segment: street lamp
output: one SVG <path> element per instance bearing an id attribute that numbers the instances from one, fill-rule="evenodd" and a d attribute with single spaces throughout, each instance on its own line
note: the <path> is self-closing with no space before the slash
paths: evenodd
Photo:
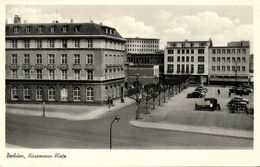
<path id="1" fill-rule="evenodd" d="M 110 149 L 112 149 L 112 126 L 115 121 L 119 122 L 120 119 L 121 118 L 116 115 L 114 119 L 112 121 L 110 125 Z"/>

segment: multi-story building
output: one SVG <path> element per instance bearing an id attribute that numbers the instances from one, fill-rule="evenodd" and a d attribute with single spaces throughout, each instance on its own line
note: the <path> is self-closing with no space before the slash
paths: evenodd
<path id="1" fill-rule="evenodd" d="M 225 46 L 211 47 L 209 53 L 210 51 L 209 58 L 209 82 L 213 84 L 215 83 L 218 84 L 237 84 L 243 82 L 249 82 L 249 73 L 250 67 L 249 69 L 250 59 L 250 48 L 249 41 L 241 41 L 239 42 L 229 42 L 227 46 Z"/>
<path id="2" fill-rule="evenodd" d="M 47 24 L 21 24 L 17 18 L 18 24 L 6 24 L 6 101 L 9 102 L 77 102 L 81 103 L 92 102 L 103 103 L 108 97 L 115 98 L 122 97 L 125 75 L 124 69 L 125 55 L 125 40 L 114 28 L 94 23 L 58 23 L 58 22 Z"/>
<path id="3" fill-rule="evenodd" d="M 164 71 L 165 79 L 168 80 L 178 80 L 183 79 L 187 80 L 187 79 L 192 83 L 207 83 L 208 81 L 208 63 L 209 49 L 212 45 L 212 41 L 211 40 L 207 41 L 190 41 L 186 40 L 184 41 L 177 41 L 167 42 L 167 46 L 165 47 L 164 58 Z"/>
<path id="4" fill-rule="evenodd" d="M 126 49 L 127 53 L 136 54 L 153 53 L 159 51 L 159 39 L 149 38 L 141 38 L 138 37 L 134 38 L 126 38 L 127 42 L 126 43 Z"/>

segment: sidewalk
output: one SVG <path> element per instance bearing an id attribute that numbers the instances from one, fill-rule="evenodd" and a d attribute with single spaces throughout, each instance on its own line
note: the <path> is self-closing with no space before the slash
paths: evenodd
<path id="1" fill-rule="evenodd" d="M 129 98 L 125 98 L 125 102 L 121 103 L 120 99 L 114 101 L 114 106 L 110 106 L 110 111 L 109 110 L 107 105 L 98 106 L 80 105 L 46 105 L 46 108 L 45 117 L 60 118 L 60 119 L 73 120 L 89 120 L 101 118 L 101 117 L 110 112 L 116 111 L 124 107 L 133 103 L 135 101 Z M 20 115 L 26 115 L 37 116 L 42 117 L 43 113 L 42 109 L 42 105 L 32 104 L 6 104 L 6 113 L 8 113 Z"/>
<path id="2" fill-rule="evenodd" d="M 242 130 L 233 129 L 214 127 L 207 127 L 191 125 L 187 125 L 163 123 L 158 123 L 146 122 L 133 120 L 129 122 L 131 123 L 130 124 L 137 127 L 146 128 L 150 128 L 167 130 L 178 131 L 186 132 L 199 133 L 205 134 L 222 136 L 235 137 L 240 138 L 253 139 L 253 133 L 252 131 Z"/>

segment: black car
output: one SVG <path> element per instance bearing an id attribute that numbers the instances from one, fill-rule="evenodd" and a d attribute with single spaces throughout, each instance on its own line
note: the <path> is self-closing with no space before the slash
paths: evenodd
<path id="1" fill-rule="evenodd" d="M 200 92 L 194 91 L 194 92 L 187 94 L 187 98 L 202 98 L 204 95 Z"/>

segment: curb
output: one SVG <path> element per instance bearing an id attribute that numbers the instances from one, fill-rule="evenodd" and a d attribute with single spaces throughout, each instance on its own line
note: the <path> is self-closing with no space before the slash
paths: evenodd
<path id="1" fill-rule="evenodd" d="M 165 130 L 178 131 L 185 132 L 198 133 L 212 135 L 223 136 L 248 139 L 253 139 L 254 134 L 253 133 L 252 131 L 243 130 L 231 129 L 226 128 L 210 127 L 197 126 L 189 125 L 174 124 L 160 123 L 145 122 L 141 121 L 132 120 L 131 122 L 130 120 L 130 124 L 136 127 L 145 128 L 149 128 Z"/>

